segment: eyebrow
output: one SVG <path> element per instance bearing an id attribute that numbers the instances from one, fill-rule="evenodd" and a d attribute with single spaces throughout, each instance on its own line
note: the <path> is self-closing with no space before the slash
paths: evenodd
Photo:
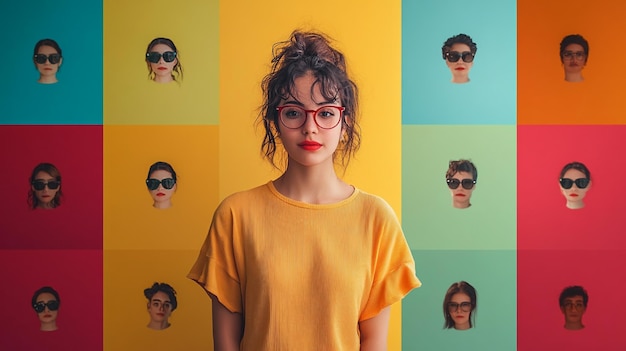
<path id="1" fill-rule="evenodd" d="M 167 302 L 167 303 L 171 303 L 170 300 L 166 300 L 164 301 L 157 298 L 154 298 L 150 301 L 156 301 L 164 303 Z"/>
<path id="2" fill-rule="evenodd" d="M 296 100 L 288 100 L 283 103 L 286 105 L 295 105 L 302 106 L 303 108 L 304 104 L 303 103 Z M 331 101 L 324 101 L 316 103 L 317 106 L 322 106 L 336 104 L 337 102 L 336 98 L 335 100 Z"/>

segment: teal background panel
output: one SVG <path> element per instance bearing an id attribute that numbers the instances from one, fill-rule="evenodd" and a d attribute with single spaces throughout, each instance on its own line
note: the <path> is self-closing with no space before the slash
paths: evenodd
<path id="1" fill-rule="evenodd" d="M 402 302 L 402 350 L 454 351 L 461 350 L 467 351 L 476 350 L 516 350 L 516 254 L 515 250 L 493 251 L 454 251 L 412 250 L 416 263 L 417 274 L 422 281 L 423 285 L 409 294 Z M 477 304 L 474 327 L 467 330 L 444 329 L 443 301 L 447 290 L 451 284 L 462 280 L 467 281 L 477 290 Z"/>
<path id="2" fill-rule="evenodd" d="M 403 124 L 516 124 L 516 56 L 517 52 L 516 39 L 516 0 L 485 0 L 478 2 L 470 2 L 457 0 L 441 1 L 425 1 L 403 0 L 402 5 L 402 106 Z M 441 48 L 446 39 L 462 32 L 470 36 L 477 45 L 477 51 L 473 66 L 469 71 L 470 82 L 465 84 L 455 84 L 450 82 L 451 74 L 441 53 Z"/>
<path id="3" fill-rule="evenodd" d="M 402 135 L 402 212 L 403 226 L 408 242 L 412 249 L 428 250 L 463 249 L 467 250 L 480 249 L 515 249 L 516 245 L 516 126 L 408 126 L 404 125 Z M 445 176 L 450 160 L 468 159 L 474 163 L 478 172 L 477 182 L 471 198 L 471 207 L 464 209 L 453 208 L 450 191 L 447 186 Z"/>
<path id="4" fill-rule="evenodd" d="M 0 13 L 0 32 L 7 34 L 3 37 L 4 49 L 9 53 L 3 56 L 3 63 L 6 68 L 0 81 L 0 124 L 102 124 L 102 71 L 103 55 L 102 48 L 103 40 L 102 1 L 83 1 L 79 0 L 55 1 L 35 0 L 37 1 L 13 1 L 4 5 Z M 57 74 L 58 84 L 37 84 L 39 74 L 32 60 L 35 43 L 44 38 L 54 39 L 59 45 L 63 55 L 63 62 Z"/>

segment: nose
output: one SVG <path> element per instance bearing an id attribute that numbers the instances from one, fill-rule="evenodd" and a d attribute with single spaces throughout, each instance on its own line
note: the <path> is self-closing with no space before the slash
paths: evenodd
<path id="1" fill-rule="evenodd" d="M 307 134 L 311 133 L 315 133 L 318 131 L 318 127 L 316 122 L 315 119 L 315 112 L 311 111 L 306 111 L 305 122 L 302 128 L 303 128 L 303 133 Z"/>

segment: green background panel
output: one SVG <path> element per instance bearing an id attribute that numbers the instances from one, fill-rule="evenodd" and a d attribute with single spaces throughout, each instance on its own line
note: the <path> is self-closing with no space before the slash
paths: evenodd
<path id="1" fill-rule="evenodd" d="M 512 250 L 497 251 L 493 250 L 464 251 L 413 250 L 418 275 L 423 283 L 422 287 L 415 290 L 403 301 L 403 335 L 402 350 L 434 350 L 438 351 L 455 350 L 516 350 L 516 252 Z M 477 291 L 477 307 L 475 311 L 474 327 L 468 330 L 460 331 L 453 329 L 444 329 L 443 302 L 447 290 L 451 284 L 460 280 L 468 281 Z"/>
<path id="2" fill-rule="evenodd" d="M 431 249 L 435 250 L 456 249 L 514 249 L 516 245 L 516 126 L 410 126 L 404 125 L 403 130 L 402 153 L 402 180 L 403 198 L 402 211 L 403 225 L 407 239 L 412 249 Z M 477 183 L 471 199 L 472 206 L 466 209 L 457 209 L 452 207 L 450 191 L 445 182 L 445 175 L 450 160 L 471 159 L 478 171 Z"/>

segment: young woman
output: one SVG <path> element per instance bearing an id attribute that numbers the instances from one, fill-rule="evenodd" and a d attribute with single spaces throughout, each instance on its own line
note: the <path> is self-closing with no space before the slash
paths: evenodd
<path id="1" fill-rule="evenodd" d="M 159 161 L 151 165 L 146 180 L 146 185 L 153 200 L 153 207 L 159 209 L 166 209 L 171 207 L 172 203 L 171 199 L 177 188 L 177 176 L 172 166 L 166 162 Z"/>
<path id="2" fill-rule="evenodd" d="M 464 281 L 460 281 L 452 284 L 447 291 L 443 303 L 443 312 L 445 320 L 444 328 L 453 328 L 457 330 L 466 330 L 471 328 L 475 325 L 474 318 L 474 313 L 477 307 L 477 296 L 475 288 L 470 284 Z"/>
<path id="3" fill-rule="evenodd" d="M 56 321 L 57 320 L 58 310 L 60 306 L 60 298 L 58 292 L 51 287 L 46 286 L 37 290 L 33 295 L 31 301 L 31 305 L 37 314 L 40 321 L 40 331 L 54 331 L 58 329 Z"/>
<path id="4" fill-rule="evenodd" d="M 51 39 L 42 39 L 36 43 L 34 48 L 33 61 L 40 74 L 38 82 L 44 84 L 52 84 L 58 82 L 56 75 L 59 70 L 63 60 L 62 51 L 57 42 Z"/>
<path id="5" fill-rule="evenodd" d="M 335 172 L 335 160 L 345 166 L 358 147 L 360 138 L 357 116 L 358 95 L 356 85 L 348 78 L 343 54 L 332 47 L 328 38 L 321 34 L 295 31 L 288 42 L 279 43 L 271 72 L 263 79 L 264 102 L 260 116 L 266 132 L 261 149 L 274 166 L 279 146 L 286 152 L 286 168 L 280 177 L 261 186 L 229 196 L 217 208 L 206 240 L 188 277 L 200 284 L 212 297 L 214 348 L 219 350 L 386 350 L 390 306 L 421 284 L 415 275 L 413 259 L 399 223 L 391 207 L 381 198 L 364 192 L 341 180 Z"/>
<path id="6" fill-rule="evenodd" d="M 61 176 L 59 171 L 52 163 L 39 163 L 33 170 L 29 179 L 30 187 L 27 202 L 32 209 L 53 209 L 60 206 L 63 193 L 61 187 Z"/>
<path id="7" fill-rule="evenodd" d="M 150 79 L 158 83 L 168 83 L 174 81 L 178 82 L 182 81 L 183 75 L 183 70 L 177 49 L 173 41 L 167 38 L 154 38 L 149 44 L 147 48 L 145 57 Z"/>
<path id="8" fill-rule="evenodd" d="M 560 44 L 560 56 L 564 71 L 564 79 L 568 82 L 583 82 L 584 80 L 582 72 L 587 63 L 589 51 L 589 46 L 588 41 L 578 34 L 572 34 L 564 37 Z"/>
<path id="9" fill-rule="evenodd" d="M 148 299 L 147 308 L 150 317 L 150 321 L 147 326 L 149 329 L 160 330 L 170 327 L 169 319 L 172 313 L 177 307 L 177 303 L 176 292 L 173 287 L 166 283 L 160 283 L 156 282 L 149 288 L 144 289 L 144 296 Z"/>

